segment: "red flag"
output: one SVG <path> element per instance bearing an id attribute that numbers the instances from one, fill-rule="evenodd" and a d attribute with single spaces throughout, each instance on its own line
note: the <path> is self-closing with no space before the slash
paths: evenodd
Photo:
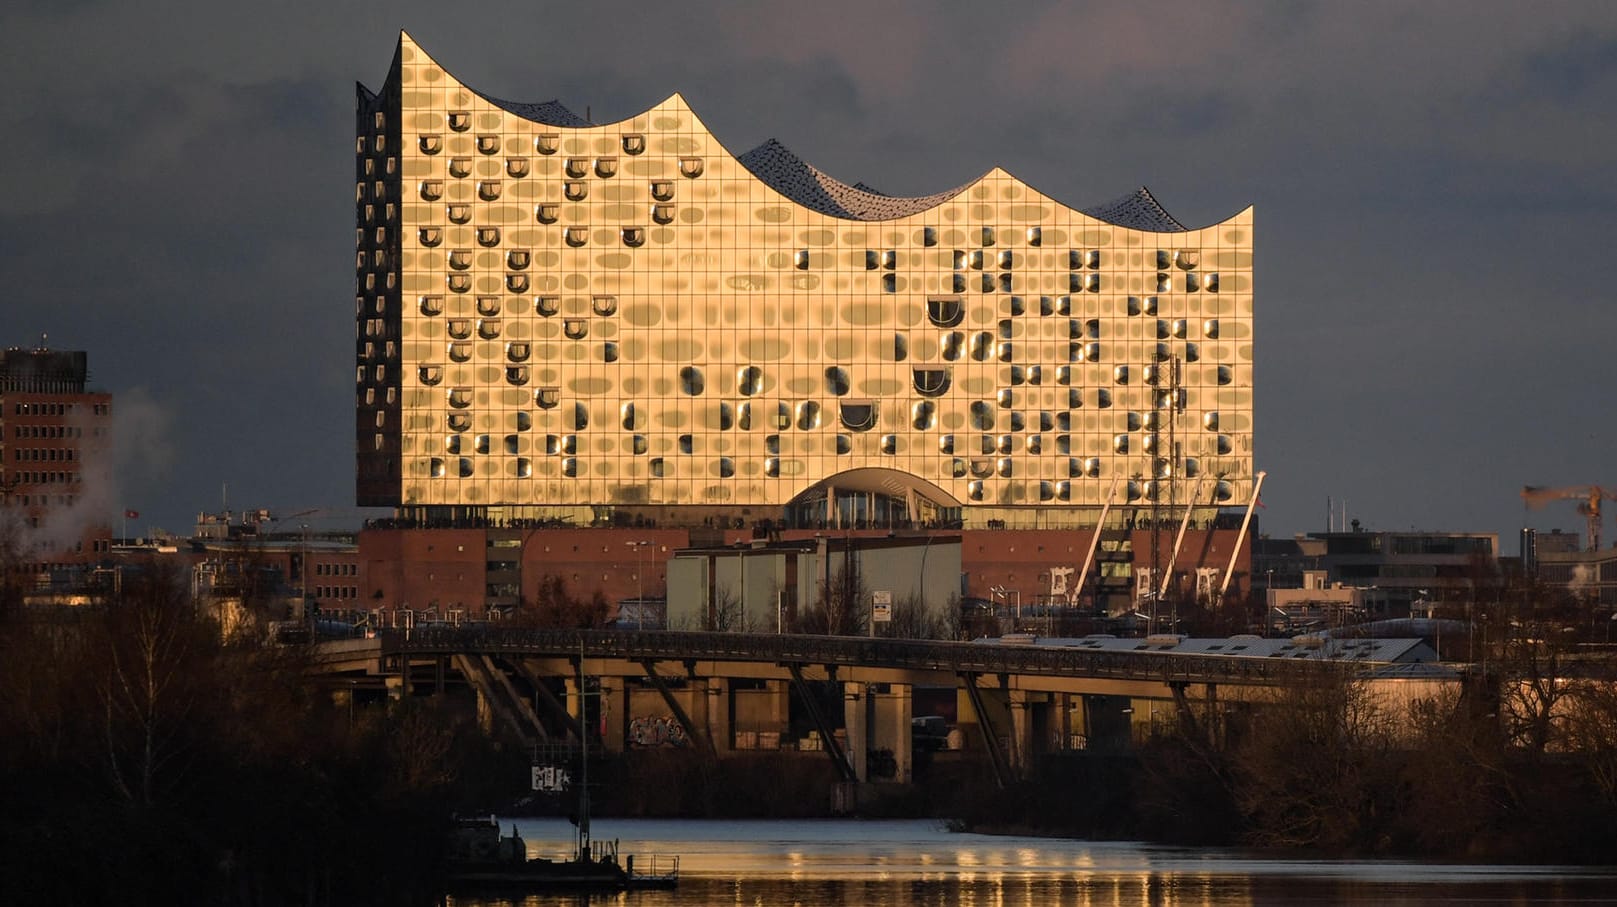
<path id="1" fill-rule="evenodd" d="M 135 519 L 139 518 L 139 512 L 134 510 L 126 510 L 123 516 L 127 519 Z"/>

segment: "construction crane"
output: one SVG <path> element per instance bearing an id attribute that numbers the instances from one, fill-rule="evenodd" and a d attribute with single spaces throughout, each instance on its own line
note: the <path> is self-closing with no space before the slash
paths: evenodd
<path id="1" fill-rule="evenodd" d="M 1578 500 L 1577 511 L 1587 519 L 1587 542 L 1589 551 L 1599 551 L 1601 544 L 1601 500 L 1617 501 L 1617 489 L 1605 489 L 1599 486 L 1585 485 L 1553 488 L 1530 486 L 1524 486 L 1521 495 L 1527 507 L 1536 509 L 1556 500 Z"/>

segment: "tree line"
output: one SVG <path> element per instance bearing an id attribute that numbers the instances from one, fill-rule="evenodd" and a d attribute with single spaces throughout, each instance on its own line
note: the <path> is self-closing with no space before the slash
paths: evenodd
<path id="1" fill-rule="evenodd" d="M 21 903 L 293 904 L 431 903 L 450 813 L 489 796 L 481 779 L 513 774 L 488 768 L 527 757 L 498 750 L 464 726 L 473 719 L 431 699 L 353 703 L 314 682 L 302 648 L 263 646 L 261 633 L 229 638 L 191 603 L 183 577 L 156 563 L 125 569 L 121 583 L 100 605 L 56 611 L 21 607 L 13 584 L 0 604 L 0 811 L 0 876 L 7 891 Z"/>

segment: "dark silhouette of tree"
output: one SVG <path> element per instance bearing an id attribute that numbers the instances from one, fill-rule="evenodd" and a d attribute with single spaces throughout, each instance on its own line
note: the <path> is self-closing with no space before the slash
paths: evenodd
<path id="1" fill-rule="evenodd" d="M 829 584 L 822 583 L 819 600 L 808 608 L 800 610 L 793 628 L 794 632 L 827 635 L 864 635 L 868 632 L 865 622 L 868 606 L 868 592 L 857 570 L 844 565 L 831 575 Z"/>
<path id="2" fill-rule="evenodd" d="M 1254 710 L 1250 724 L 1232 751 L 1234 801 L 1247 822 L 1249 842 L 1266 847 L 1352 850 L 1380 839 L 1383 824 L 1401 807 L 1392 759 L 1393 741 L 1388 714 L 1364 686 L 1345 673 L 1323 674 L 1289 685 L 1272 702 Z"/>
<path id="3" fill-rule="evenodd" d="M 599 589 L 587 600 L 578 598 L 571 594 L 564 579 L 560 575 L 548 574 L 540 579 L 533 599 L 522 604 L 518 609 L 514 620 L 518 625 L 545 628 L 598 629 L 606 626 L 610 612 L 610 606 Z"/>
<path id="4" fill-rule="evenodd" d="M 728 585 L 716 589 L 703 619 L 701 628 L 706 631 L 719 632 L 751 632 L 755 630 L 749 617 L 745 612 L 742 601 Z"/>
<path id="5" fill-rule="evenodd" d="M 899 598 L 893 603 L 890 622 L 876 625 L 876 634 L 886 638 L 909 639 L 953 639 L 952 626 L 945 613 L 929 611 L 916 595 L 907 595 Z"/>
<path id="6" fill-rule="evenodd" d="M 337 707 L 316 685 L 305 648 L 222 642 L 217 624 L 196 612 L 181 576 L 151 563 L 126 566 L 121 584 L 105 604 L 63 611 L 24 609 L 0 631 L 0 777 L 27 782 L 0 784 L 0 873 L 7 894 L 18 903 L 210 903 L 215 904 L 424 903 L 431 899 L 447 820 L 461 797 L 487 797 L 482 779 L 502 773 L 467 768 L 493 760 L 493 742 L 468 730 L 475 718 L 439 704 L 380 699 L 357 711 Z"/>

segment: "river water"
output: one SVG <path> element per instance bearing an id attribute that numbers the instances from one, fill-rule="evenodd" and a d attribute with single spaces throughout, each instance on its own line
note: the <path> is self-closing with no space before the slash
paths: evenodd
<path id="1" fill-rule="evenodd" d="M 552 895 L 517 898 L 451 898 L 455 906 L 616 904 L 649 907 L 725 904 L 740 907 L 815 907 L 819 904 L 882 907 L 1043 907 L 1047 905 L 1243 907 L 1247 905 L 1354 904 L 1423 907 L 1487 904 L 1522 906 L 1617 904 L 1617 872 L 1564 867 L 1448 865 L 1385 861 L 1281 860 L 1254 857 L 1234 851 L 1182 849 L 1130 843 L 958 834 L 929 821 L 779 820 L 736 821 L 595 819 L 593 830 L 596 840 L 619 839 L 621 854 L 671 854 L 679 856 L 681 883 L 676 890 L 594 895 Z M 504 819 L 506 832 L 515 824 L 533 856 L 567 857 L 571 853 L 573 828 L 563 819 Z"/>

